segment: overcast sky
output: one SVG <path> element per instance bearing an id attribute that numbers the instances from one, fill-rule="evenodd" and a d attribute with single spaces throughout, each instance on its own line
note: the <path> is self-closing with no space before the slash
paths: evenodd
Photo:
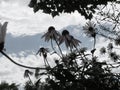
<path id="1" fill-rule="evenodd" d="M 1 0 L 0 7 L 0 19 L 3 21 L 7 20 L 8 22 L 9 20 L 8 32 L 13 34 L 16 35 L 26 34 L 28 35 L 42 32 L 46 30 L 50 25 L 54 25 L 58 30 L 66 26 L 71 25 L 75 25 L 79 23 L 85 19 L 79 15 L 77 12 L 73 14 L 64 14 L 60 15 L 60 17 L 57 16 L 53 19 L 50 15 L 42 13 L 41 12 L 43 11 L 40 11 L 36 13 L 34 13 L 32 9 L 28 7 L 28 4 L 30 0 Z"/>
<path id="2" fill-rule="evenodd" d="M 37 36 L 41 33 L 46 31 L 49 26 L 55 26 L 57 30 L 61 30 L 61 29 L 66 27 L 70 25 L 81 25 L 85 24 L 84 19 L 84 17 L 82 17 L 76 12 L 73 14 L 61 14 L 59 18 L 59 16 L 57 16 L 54 18 L 53 19 L 50 15 L 42 13 L 42 11 L 40 11 L 36 13 L 34 13 L 32 9 L 28 7 L 28 4 L 30 0 L 0 0 L 0 22 L 2 23 L 6 21 L 8 21 L 7 33 L 6 40 L 5 49 L 6 47 L 6 54 L 8 51 L 9 56 L 11 57 L 17 62 L 24 64 L 35 66 L 43 66 L 43 63 L 39 60 L 42 60 L 42 57 L 36 56 L 34 50 L 31 49 L 35 48 L 37 51 L 37 49 L 40 45 L 39 44 L 45 45 L 43 43 L 39 42 L 39 39 L 36 39 L 41 37 Z M 21 83 L 24 81 L 23 74 L 25 69 L 19 67 L 10 62 L 9 60 L 4 57 L 5 56 L 0 55 L 1 56 L 0 59 L 0 81 L 4 81 L 5 80 L 9 82 L 16 82 Z"/>

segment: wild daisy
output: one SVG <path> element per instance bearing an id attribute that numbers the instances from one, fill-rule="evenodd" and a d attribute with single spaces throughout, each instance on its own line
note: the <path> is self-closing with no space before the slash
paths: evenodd
<path id="1" fill-rule="evenodd" d="M 113 44 L 111 43 L 109 43 L 107 47 L 109 51 L 110 49 L 110 52 L 113 48 Z"/>
<path id="2" fill-rule="evenodd" d="M 63 43 L 64 41 L 67 48 L 69 47 L 71 48 L 75 47 L 75 48 L 80 44 L 78 43 L 82 43 L 80 41 L 76 39 L 71 35 L 69 34 L 68 30 L 63 30 L 62 35 L 61 37 L 60 35 L 59 41 L 59 45 Z"/>
<path id="3" fill-rule="evenodd" d="M 87 22 L 85 26 L 83 26 L 83 29 L 86 35 L 90 37 L 95 37 L 96 35 L 96 27 L 95 29 L 96 24 L 92 22 L 89 21 L 88 24 Z"/>
<path id="4" fill-rule="evenodd" d="M 84 32 L 87 36 L 95 38 L 94 39 L 94 49 L 95 47 L 96 41 L 96 37 L 97 31 L 96 30 L 98 29 L 95 28 L 96 24 L 92 22 L 88 21 L 90 22 L 86 23 L 85 27 L 84 25 L 83 28 Z"/>
<path id="5" fill-rule="evenodd" d="M 118 36 L 115 40 L 115 44 L 118 45 L 120 45 L 120 36 Z"/>
<path id="6" fill-rule="evenodd" d="M 48 48 L 41 47 L 38 51 L 37 54 L 39 54 L 41 56 L 42 55 L 45 59 L 47 56 L 48 51 L 49 52 Z"/>
<path id="7" fill-rule="evenodd" d="M 68 48 L 69 44 L 68 46 L 69 43 L 70 37 L 68 30 L 63 30 L 62 34 L 59 39 L 59 45 L 63 43 L 64 41 L 66 45 Z"/>
<path id="8" fill-rule="evenodd" d="M 3 25 L 0 23 L 0 51 L 2 51 L 4 47 L 5 39 L 7 27 L 8 22 L 4 22 Z"/>
<path id="9" fill-rule="evenodd" d="M 25 70 L 24 75 L 25 78 L 27 78 L 27 76 L 32 84 L 33 85 L 34 85 L 30 77 L 30 75 L 34 75 L 32 74 L 34 73 L 28 70 Z"/>
<path id="10" fill-rule="evenodd" d="M 44 40 L 47 41 L 47 42 L 52 39 L 54 40 L 58 40 L 58 38 L 60 35 L 55 29 L 53 26 L 51 26 L 47 29 L 49 30 L 41 37 L 46 39 Z"/>
<path id="11" fill-rule="evenodd" d="M 86 52 L 87 48 L 85 47 L 84 47 L 80 49 L 80 53 L 82 53 Z"/>
<path id="12" fill-rule="evenodd" d="M 109 56 L 113 61 L 114 59 L 114 62 L 118 60 L 119 60 L 120 56 L 115 53 L 117 52 L 111 52 L 110 51 Z"/>
<path id="13" fill-rule="evenodd" d="M 49 63 L 47 59 L 47 53 L 49 52 L 48 48 L 41 47 L 38 51 L 37 54 L 39 54 L 41 56 L 42 55 L 44 59 L 44 62 L 46 67 L 50 67 Z"/>
<path id="14" fill-rule="evenodd" d="M 25 70 L 24 75 L 24 77 L 29 77 L 29 75 L 33 75 L 33 72 L 29 71 L 30 70 Z"/>
<path id="15" fill-rule="evenodd" d="M 102 54 L 105 54 L 106 52 L 106 48 L 104 47 L 103 46 L 100 50 L 101 55 Z"/>

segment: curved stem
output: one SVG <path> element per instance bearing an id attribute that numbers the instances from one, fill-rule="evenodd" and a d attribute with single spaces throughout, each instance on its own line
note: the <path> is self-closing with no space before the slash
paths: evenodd
<path id="1" fill-rule="evenodd" d="M 30 69 L 47 69 L 45 68 L 33 67 L 28 66 L 20 64 L 16 62 L 5 53 L 6 52 L 0 51 L 1 53 L 13 63 L 21 67 L 27 68 Z"/>

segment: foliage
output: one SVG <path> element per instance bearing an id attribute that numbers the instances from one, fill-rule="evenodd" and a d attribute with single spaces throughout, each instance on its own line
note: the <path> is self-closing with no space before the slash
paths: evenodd
<path id="1" fill-rule="evenodd" d="M 120 12 L 118 7 L 119 1 L 115 0 L 66 0 L 62 1 L 58 0 L 31 0 L 31 1 L 29 5 L 36 13 L 40 8 L 45 13 L 51 14 L 53 17 L 60 14 L 61 13 L 70 13 L 76 11 L 77 11 L 87 19 L 91 19 L 96 11 L 97 8 L 98 10 L 97 15 L 101 16 L 99 17 L 94 17 L 94 18 L 96 22 L 90 22 L 92 21 L 87 22 L 85 26 L 83 27 L 83 31 L 89 38 L 93 38 L 93 46 L 92 50 L 88 50 L 84 47 L 79 47 L 82 42 L 70 34 L 69 30 L 63 30 L 62 33 L 56 31 L 55 27 L 51 26 L 49 27 L 47 32 L 40 38 L 42 38 L 47 42 L 51 44 L 52 52 L 58 56 L 54 61 L 55 61 L 55 65 L 51 67 L 48 57 L 48 53 L 51 51 L 47 48 L 45 47 L 41 47 L 36 54 L 42 56 L 44 61 L 45 67 L 43 68 L 35 67 L 31 67 L 23 65 L 17 63 L 13 60 L 6 54 L 3 51 L 3 46 L 0 51 L 1 53 L 14 63 L 19 66 L 31 69 L 35 69 L 35 73 L 29 70 L 25 70 L 24 78 L 29 78 L 29 80 L 25 85 L 25 90 L 78 90 L 120 90 L 120 74 L 118 73 L 114 73 L 113 74 L 112 69 L 120 67 L 120 57 L 117 52 L 114 51 L 114 49 L 119 49 L 115 47 L 120 45 L 120 31 L 119 33 L 120 23 L 119 19 Z M 98 50 L 98 48 L 96 48 L 96 40 L 98 35 L 106 38 L 111 40 L 107 47 L 102 47 L 100 50 L 100 54 L 108 56 L 108 59 L 112 61 L 113 63 L 111 64 L 105 61 L 102 61 L 96 54 L 96 50 Z M 61 46 L 63 44 L 65 45 L 67 49 L 66 54 L 63 53 L 64 51 Z M 34 75 L 36 77 L 36 81 L 33 82 L 30 77 L 30 75 Z M 40 81 L 42 76 L 47 77 L 44 82 Z M 112 26 L 112 28 L 108 27 L 108 29 L 105 25 L 106 21 L 109 26 Z M 4 88 L 4 86 L 9 88 L 9 84 L 2 84 Z M 98 8 L 98 5 L 104 6 L 99 8 Z M 109 7 L 111 9 L 109 10 L 105 10 Z M 111 2 L 109 6 L 108 3 Z M 1 44 L 0 47 L 2 46 Z"/>
<path id="2" fill-rule="evenodd" d="M 96 14 L 95 18 L 94 16 L 94 20 L 96 23 L 98 28 L 99 28 L 98 32 L 100 33 L 98 34 L 106 38 L 111 40 L 112 41 L 117 45 L 119 46 L 120 39 L 119 35 L 120 37 L 120 32 L 119 30 L 120 26 L 120 22 L 119 18 L 120 20 L 119 14 L 120 16 L 120 9 L 119 4 L 112 2 L 113 3 L 108 3 L 110 4 L 105 7 L 104 6 L 99 8 L 97 13 Z"/>
<path id="3" fill-rule="evenodd" d="M 95 9 L 97 9 L 97 6 L 100 5 L 104 5 L 104 6 L 108 4 L 108 2 L 119 2 L 116 0 L 61 0 L 63 1 L 59 0 L 31 0 L 29 4 L 29 7 L 33 8 L 34 12 L 36 12 L 40 9 L 43 10 L 44 13 L 51 14 L 53 17 L 60 14 L 61 13 L 71 13 L 75 11 L 78 11 L 81 15 L 85 16 L 86 19 L 91 19 L 93 15 L 94 12 L 95 14 Z"/>
<path id="4" fill-rule="evenodd" d="M 18 90 L 18 87 L 15 83 L 9 84 L 5 82 L 2 82 L 0 85 L 0 90 Z"/>
<path id="5" fill-rule="evenodd" d="M 31 85 L 31 81 L 30 81 L 26 82 L 26 83 L 24 87 L 25 90 L 35 90 L 36 89 L 33 85 L 32 83 Z"/>
<path id="6" fill-rule="evenodd" d="M 103 61 L 95 55 L 96 49 L 95 47 L 96 43 L 95 44 L 94 42 L 93 49 L 89 52 L 87 52 L 87 48 L 83 47 L 83 48 L 80 47 L 81 41 L 77 39 L 73 38 L 74 37 L 70 34 L 68 30 L 63 30 L 61 34 L 57 31 L 56 32 L 55 27 L 51 26 L 48 28 L 48 32 L 45 33 L 42 37 L 43 39 L 44 37 L 46 42 L 50 42 L 54 53 L 52 53 L 58 55 L 59 59 L 55 59 L 55 66 L 53 67 L 51 67 L 49 63 L 49 59 L 47 57 L 48 52 L 49 53 L 47 48 L 41 47 L 38 52 L 38 55 L 40 52 L 40 57 L 42 54 L 43 58 L 47 61 L 47 63 L 44 61 L 46 69 L 47 70 L 43 71 L 38 69 L 36 70 L 34 75 L 36 76 L 38 80 L 34 83 L 33 87 L 36 87 L 38 90 L 41 86 L 43 88 L 42 90 L 86 90 L 120 90 L 120 74 L 118 73 L 114 73 L 112 72 L 112 68 L 116 68 L 120 66 L 119 65 L 120 56 L 113 51 L 114 47 L 112 43 L 108 44 L 108 46 L 106 47 L 101 48 L 100 51 L 101 55 L 103 55 L 107 53 L 110 59 L 114 62 L 118 63 L 118 66 L 110 64 L 105 61 Z M 94 28 L 93 26 L 92 28 L 90 23 L 89 23 L 90 25 L 85 26 L 83 30 L 85 30 L 85 34 L 86 34 L 92 38 L 93 38 L 97 38 L 93 36 L 93 32 Z M 69 53 L 64 54 L 61 45 L 64 43 Z M 40 76 L 47 76 L 46 81 L 43 83 L 40 78 L 42 77 Z M 52 30 L 50 30 L 55 32 L 50 32 L 49 28 L 52 28 Z M 47 87 L 50 89 L 45 89 L 45 87 Z M 58 48 L 55 48 L 56 44 Z M 96 34 L 94 30 L 94 34 Z M 44 56 L 44 52 L 45 54 L 46 56 Z M 94 40 L 95 43 L 95 39 Z"/>

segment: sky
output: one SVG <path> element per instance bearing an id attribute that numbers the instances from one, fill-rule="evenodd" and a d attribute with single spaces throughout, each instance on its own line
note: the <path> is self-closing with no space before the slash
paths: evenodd
<path id="1" fill-rule="evenodd" d="M 82 19 L 83 22 L 84 18 L 81 18 L 81 17 L 77 12 L 73 14 L 63 14 L 59 17 L 57 16 L 54 18 L 47 14 L 42 13 L 42 11 L 40 11 L 36 13 L 34 13 L 32 9 L 28 7 L 28 4 L 30 0 L 1 0 L 0 7 L 0 13 L 1 21 L 9 20 L 10 21 L 8 27 L 8 33 L 11 33 L 15 35 L 15 36 L 22 35 L 20 34 L 25 35 L 23 34 L 27 35 L 31 35 L 45 31 L 50 25 L 54 25 L 58 30 L 69 25 L 74 25 L 78 24 Z"/>
<path id="2" fill-rule="evenodd" d="M 32 9 L 28 7 L 30 0 L 0 0 L 0 22 L 2 23 L 6 21 L 8 21 L 7 33 L 6 38 L 5 47 L 6 51 L 5 52 L 17 62 L 26 65 L 33 66 L 37 66 L 44 67 L 43 60 L 43 58 L 39 56 L 36 56 L 36 53 L 38 49 L 42 46 L 46 46 L 49 48 L 50 46 L 42 40 L 41 39 L 42 34 L 44 34 L 47 30 L 49 26 L 53 26 L 57 29 L 56 30 L 60 31 L 64 29 L 69 29 L 71 34 L 76 35 L 74 36 L 78 38 L 82 41 L 80 42 L 84 42 L 83 46 L 86 45 L 90 47 L 91 43 L 92 45 L 92 40 L 88 41 L 87 42 L 88 38 L 83 38 L 85 37 L 81 31 L 82 26 L 84 26 L 86 22 L 86 21 L 83 16 L 82 17 L 79 13 L 75 12 L 71 14 L 62 14 L 53 18 L 53 17 L 47 14 L 42 13 L 42 11 L 38 11 L 37 13 L 34 13 Z M 23 76 L 24 72 L 25 69 L 21 67 L 17 66 L 11 62 L 5 57 L 2 55 L 0 55 L 0 83 L 1 81 L 14 82 L 20 84 L 26 81 Z M 101 47 L 105 45 L 107 45 L 108 41 L 105 41 L 104 38 L 100 38 L 97 42 L 99 42 L 96 47 L 100 48 Z M 51 59 L 50 55 L 49 58 L 51 64 L 53 64 L 54 63 L 53 58 L 57 57 L 54 54 Z M 102 58 L 105 59 L 105 58 L 106 57 Z"/>
<path id="3" fill-rule="evenodd" d="M 34 66 L 39 66 L 44 67 L 42 60 L 42 57 L 38 56 L 35 55 L 40 46 L 44 46 L 44 42 L 40 40 L 41 38 L 41 33 L 45 33 L 47 30 L 49 26 L 53 26 L 57 29 L 55 30 L 61 30 L 66 28 L 70 28 L 71 30 L 76 29 L 73 33 L 72 31 L 73 34 L 78 34 L 79 31 L 75 28 L 71 29 L 72 25 L 74 27 L 77 25 L 83 25 L 86 23 L 82 21 L 85 21 L 84 17 L 77 13 L 77 12 L 70 14 L 62 14 L 59 16 L 57 16 L 54 18 L 51 16 L 47 14 L 42 13 L 42 11 L 40 11 L 36 13 L 34 13 L 32 9 L 28 7 L 29 1 L 31 0 L 0 0 L 0 22 L 2 23 L 6 21 L 8 21 L 7 33 L 6 37 L 6 41 L 5 45 L 6 53 L 13 59 L 17 62 L 25 65 Z M 25 81 L 23 74 L 25 69 L 17 66 L 11 62 L 5 57 L 2 55 L 0 55 L 0 83 L 1 81 L 14 82 L 21 83 Z M 53 62 L 50 58 L 51 62 L 50 60 L 51 64 Z"/>

